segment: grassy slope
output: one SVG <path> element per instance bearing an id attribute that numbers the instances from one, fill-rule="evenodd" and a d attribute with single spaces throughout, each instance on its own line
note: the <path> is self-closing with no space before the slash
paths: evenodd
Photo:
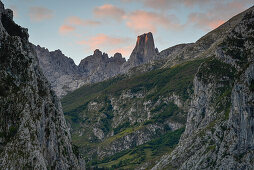
<path id="1" fill-rule="evenodd" d="M 145 88 L 148 91 L 153 89 L 157 89 L 154 93 L 147 97 L 156 100 L 160 96 L 166 93 L 174 92 L 180 95 L 185 101 L 188 97 L 187 90 L 192 84 L 193 79 L 198 67 L 203 60 L 199 59 L 197 60 L 191 61 L 175 66 L 172 68 L 168 68 L 155 70 L 133 77 L 120 76 L 98 83 L 90 85 L 84 86 L 65 96 L 62 100 L 63 108 L 65 113 L 73 112 L 78 113 L 80 108 L 81 111 L 83 106 L 89 101 L 101 95 L 106 94 L 111 94 L 116 95 L 120 94 L 122 90 L 131 89 L 133 93 Z"/>
<path id="2" fill-rule="evenodd" d="M 62 101 L 64 112 L 67 119 L 71 124 L 73 129 L 77 131 L 81 128 L 80 124 L 84 122 L 82 115 L 86 112 L 87 104 L 91 101 L 101 101 L 109 95 L 118 96 L 125 90 L 130 90 L 134 93 L 142 90 L 148 92 L 144 100 L 146 101 L 150 100 L 156 102 L 159 97 L 174 93 L 180 96 L 182 101 L 189 99 L 192 92 L 193 80 L 199 66 L 206 59 L 198 59 L 177 65 L 171 68 L 158 69 L 145 73 L 130 77 L 124 76 L 119 76 L 106 81 L 90 85 L 84 86 L 63 98 Z M 116 135 L 106 139 L 102 142 L 91 142 L 84 136 L 80 136 L 76 133 L 72 136 L 74 144 L 79 146 L 88 148 L 97 146 L 107 144 L 121 137 L 131 133 L 150 124 L 163 122 L 167 117 L 173 117 L 173 120 L 185 122 L 179 113 L 179 108 L 171 102 L 167 105 L 163 104 L 157 106 L 150 112 L 160 112 L 149 120 L 143 123 L 143 124 L 132 126 L 127 122 L 118 127 L 113 129 Z M 158 148 L 162 148 L 161 153 L 165 153 L 171 150 L 172 146 L 167 147 L 167 145 L 163 146 L 163 147 L 158 143 L 149 142 L 149 143 L 130 150 L 136 150 L 143 147 L 142 151 L 143 157 L 139 154 L 132 154 L 128 151 L 124 151 L 118 154 L 118 153 L 112 156 L 122 155 L 112 162 L 111 158 L 105 158 L 103 163 L 93 160 L 90 164 L 98 165 L 99 162 L 101 167 L 112 167 L 110 166 L 126 167 L 126 162 L 132 166 L 130 167 L 136 166 L 139 159 L 145 157 L 143 161 L 153 160 L 160 155 L 153 154 L 154 152 L 153 147 Z M 171 141 L 179 138 L 170 134 L 175 132 L 170 131 L 165 134 Z M 164 135 L 156 140 L 158 141 L 166 139 Z M 97 117 L 94 115 L 90 115 L 90 117 Z M 102 113 L 93 113 L 97 115 Z M 146 148 L 147 145 L 151 147 Z"/>
<path id="3" fill-rule="evenodd" d="M 175 131 L 166 133 L 160 137 L 153 140 L 145 144 L 136 147 L 132 149 L 126 150 L 116 154 L 103 160 L 94 160 L 88 163 L 87 166 L 88 168 L 93 167 L 94 169 L 99 168 L 116 169 L 114 168 L 128 169 L 132 169 L 140 165 L 145 162 L 149 162 L 151 167 L 154 164 L 158 158 L 159 158 L 163 155 L 171 151 L 175 146 L 178 142 L 182 133 L 184 132 L 184 128 L 182 128 Z"/>

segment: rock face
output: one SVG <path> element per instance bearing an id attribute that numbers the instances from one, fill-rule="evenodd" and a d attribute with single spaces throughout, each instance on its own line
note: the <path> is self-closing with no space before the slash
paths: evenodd
<path id="1" fill-rule="evenodd" d="M 49 52 L 48 49 L 40 47 L 41 46 L 33 46 L 37 54 L 39 60 L 39 64 L 44 74 L 49 81 L 54 91 L 56 92 L 57 96 L 61 96 L 66 94 L 67 92 L 72 91 L 81 86 L 85 83 L 85 78 L 83 78 L 79 71 L 79 69 L 71 58 L 66 57 L 60 50 Z"/>
<path id="2" fill-rule="evenodd" d="M 77 67 L 73 61 L 73 60 L 67 57 L 59 50 L 54 51 L 50 52 L 46 49 L 39 46 L 34 46 L 35 50 L 36 50 L 40 65 L 45 75 L 50 82 L 57 95 L 61 97 L 85 84 L 96 83 L 108 79 L 117 75 L 127 73 L 131 69 L 140 65 L 145 64 L 157 59 L 158 50 L 154 47 L 154 41 L 152 33 L 149 33 L 138 36 L 136 46 L 133 51 L 128 61 L 125 60 L 120 53 L 116 53 L 113 57 L 109 58 L 107 54 L 100 51 L 98 49 L 94 51 L 94 54 L 83 59 Z M 176 50 L 171 50 L 173 51 L 180 50 L 177 47 Z"/>
<path id="3" fill-rule="evenodd" d="M 151 32 L 149 32 L 149 33 L 138 36 L 137 39 L 136 45 L 134 49 L 131 54 L 130 58 L 129 58 L 128 62 L 123 65 L 123 70 L 126 72 L 131 68 L 144 64 L 145 64 L 151 61 L 155 60 L 158 53 L 158 50 L 155 48 L 153 36 Z"/>
<path id="4" fill-rule="evenodd" d="M 50 82 L 53 89 L 57 95 L 61 97 L 85 84 L 97 82 L 102 81 L 109 78 L 114 76 L 120 73 L 120 67 L 125 61 L 121 54 L 117 53 L 113 57 L 109 58 L 107 54 L 103 53 L 99 50 L 95 50 L 94 54 L 82 60 L 78 66 L 74 62 L 71 58 L 66 57 L 60 50 L 50 52 L 45 48 L 38 46 L 34 46 L 39 60 L 39 63 L 42 69 L 44 74 Z"/>
<path id="5" fill-rule="evenodd" d="M 13 21 L 13 14 L 11 10 L 5 10 L 1 0 L 0 2 L 0 88 L 0 169 L 74 169 L 78 169 L 78 162 L 76 157 L 73 152 L 71 142 L 70 134 L 63 114 L 61 105 L 57 97 L 51 89 L 39 66 L 38 60 L 36 54 L 28 40 L 28 35 L 27 30 L 17 25 Z"/>
<path id="6" fill-rule="evenodd" d="M 116 75 L 120 74 L 120 69 L 122 64 L 125 63 L 125 60 L 120 53 L 116 53 L 114 56 L 114 57 L 109 58 L 107 54 L 106 53 L 102 53 L 99 49 L 95 50 L 93 55 L 89 56 L 81 61 L 78 67 L 79 67 L 81 74 L 86 77 L 88 83 L 93 83 L 102 81 L 112 77 Z"/>
<path id="7" fill-rule="evenodd" d="M 217 46 L 214 55 L 210 60 L 203 63 L 199 69 L 194 81 L 194 95 L 192 101 L 191 108 L 188 113 L 186 129 L 181 139 L 179 144 L 172 153 L 163 157 L 153 169 L 171 168 L 176 169 L 253 169 L 254 165 L 254 120 L 253 116 L 254 104 L 253 102 L 254 98 L 254 47 L 254 6 L 238 16 L 242 16 L 240 22 L 233 27 L 231 32 L 224 37 Z"/>

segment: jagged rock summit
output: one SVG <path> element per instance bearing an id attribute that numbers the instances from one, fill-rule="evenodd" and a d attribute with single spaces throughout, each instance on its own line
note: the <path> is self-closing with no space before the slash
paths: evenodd
<path id="1" fill-rule="evenodd" d="M 136 46 L 133 51 L 128 61 L 125 60 L 120 53 L 116 53 L 113 57 L 109 57 L 106 53 L 103 53 L 98 49 L 95 50 L 93 55 L 91 55 L 83 59 L 77 67 L 74 62 L 71 58 L 66 57 L 60 50 L 50 52 L 45 48 L 38 46 L 34 46 L 38 56 L 40 65 L 45 75 L 50 82 L 57 95 L 61 97 L 85 84 L 93 83 L 102 81 L 115 76 L 121 74 L 127 73 L 132 68 L 152 61 L 156 59 L 158 52 L 159 51 L 155 48 L 153 36 L 151 32 L 138 36 Z"/>
<path id="2" fill-rule="evenodd" d="M 125 71 L 127 71 L 131 68 L 138 66 L 142 64 L 145 64 L 153 60 L 155 60 L 158 53 L 158 49 L 156 48 L 155 48 L 153 35 L 151 32 L 138 36 L 137 39 L 136 45 L 135 47 L 131 54 L 131 55 L 128 61 L 123 67 Z"/>
<path id="3" fill-rule="evenodd" d="M 70 133 L 65 120 L 62 110 L 62 106 L 57 97 L 51 89 L 50 85 L 44 76 L 39 66 L 38 60 L 35 52 L 28 40 L 28 35 L 27 30 L 15 24 L 13 20 L 13 11 L 6 9 L 0 0 L 0 169 L 59 169 L 63 170 L 72 169 L 79 169 L 78 161 L 73 151 L 71 143 Z"/>
<path id="4" fill-rule="evenodd" d="M 122 64 L 126 62 L 125 57 L 124 59 L 120 53 L 116 53 L 113 57 L 109 57 L 106 53 L 103 53 L 98 49 L 95 50 L 93 55 L 88 56 L 81 61 L 79 65 L 76 65 L 72 59 L 66 56 L 59 50 L 54 51 L 50 52 L 48 49 L 38 46 L 34 46 L 39 60 L 39 63 L 42 69 L 44 74 L 50 82 L 53 89 L 56 92 L 57 96 L 61 97 L 85 84 L 97 82 L 110 78 L 117 75 L 121 72 L 121 68 Z"/>

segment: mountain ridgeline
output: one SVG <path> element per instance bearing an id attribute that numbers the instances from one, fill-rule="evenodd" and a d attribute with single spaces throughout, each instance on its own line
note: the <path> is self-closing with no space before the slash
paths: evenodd
<path id="1" fill-rule="evenodd" d="M 40 68 L 36 54 L 28 40 L 28 34 L 27 30 L 15 24 L 13 20 L 13 11 L 6 9 L 0 0 L 0 169 L 59 169 L 63 170 L 72 169 L 79 169 L 79 164 L 76 156 L 73 151 L 70 133 L 63 114 L 61 104 L 54 92 L 51 90 L 50 85 L 44 76 Z"/>
<path id="2" fill-rule="evenodd" d="M 107 53 L 103 53 L 98 49 L 94 51 L 94 54 L 83 59 L 77 67 L 74 62 L 71 58 L 66 57 L 60 50 L 50 52 L 45 48 L 38 46 L 34 46 L 38 56 L 40 65 L 45 75 L 50 82 L 57 95 L 61 97 L 85 84 L 89 84 L 99 82 L 113 77 L 117 75 L 126 73 L 130 69 L 139 65 L 145 64 L 155 59 L 156 55 L 158 51 L 154 46 L 154 41 L 152 33 L 149 33 L 138 36 L 136 46 L 127 62 L 120 53 L 116 53 L 113 57 L 108 57 Z"/>
<path id="3" fill-rule="evenodd" d="M 254 6 L 234 17 L 216 29 L 210 32 L 194 43 L 178 45 L 159 52 L 155 47 L 150 33 L 139 36 L 136 45 L 129 60 L 121 65 L 123 73 L 102 82 L 85 85 L 62 98 L 62 102 L 65 116 L 70 125 L 74 144 L 78 146 L 80 155 L 87 163 L 87 168 L 96 168 L 145 169 L 253 169 L 254 165 L 254 121 L 253 117 L 254 101 L 254 54 Z"/>
<path id="4" fill-rule="evenodd" d="M 207 34 L 194 43 L 180 44 L 159 52 L 155 45 L 152 33 L 148 33 L 138 36 L 135 48 L 127 62 L 119 52 L 111 57 L 97 49 L 94 54 L 85 58 L 77 65 L 59 50 L 50 52 L 45 48 L 31 44 L 28 40 L 28 30 L 17 25 L 13 20 L 13 12 L 5 8 L 0 0 L 0 169 L 57 169 L 61 170 L 74 169 L 150 169 L 154 170 L 169 169 L 195 170 L 200 169 L 242 169 L 253 170 L 254 164 L 254 6 L 248 9 Z"/>

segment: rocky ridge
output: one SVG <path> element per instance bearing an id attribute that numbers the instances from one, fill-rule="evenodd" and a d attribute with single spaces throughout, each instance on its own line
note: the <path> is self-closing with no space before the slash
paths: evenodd
<path id="1" fill-rule="evenodd" d="M 242 18 L 220 42 L 217 47 L 213 57 L 208 61 L 202 64 L 194 80 L 194 94 L 191 107 L 188 114 L 186 129 L 176 149 L 170 154 L 163 157 L 153 169 L 171 168 L 176 169 L 253 169 L 254 165 L 253 158 L 254 152 L 254 126 L 253 111 L 254 107 L 253 100 L 254 95 L 253 91 L 254 81 L 254 53 L 253 49 L 254 43 L 254 6 L 246 11 L 238 15 Z"/>
<path id="2" fill-rule="evenodd" d="M 81 147 L 81 152 L 88 156 L 88 166 L 93 167 L 150 169 L 148 168 L 159 169 L 221 169 L 225 167 L 229 169 L 236 167 L 240 169 L 251 169 L 253 165 L 253 110 L 253 22 L 253 7 L 234 17 L 220 27 L 209 33 L 193 44 L 185 44 L 173 47 L 159 53 L 156 58 L 162 56 L 160 60 L 154 60 L 129 70 L 127 75 L 119 76 L 100 83 L 89 86 L 85 86 L 64 97 L 62 101 L 67 119 L 72 125 L 73 141 Z M 172 151 L 174 145 L 169 141 L 165 142 L 168 147 L 161 147 L 172 154 L 166 154 L 156 162 L 161 155 L 157 153 L 158 142 L 153 141 L 156 137 L 160 143 L 168 132 L 175 132 L 185 125 L 185 131 L 181 138 L 179 145 Z M 170 136 L 173 141 L 178 142 L 178 136 Z M 174 115 L 170 110 L 174 108 L 178 108 Z M 183 117 L 188 111 L 188 118 Z M 186 124 L 178 120 L 186 120 Z"/>
<path id="3" fill-rule="evenodd" d="M 50 82 L 53 89 L 56 92 L 57 96 L 61 97 L 85 84 L 97 82 L 102 81 L 109 78 L 119 74 L 121 65 L 126 61 L 118 52 L 113 57 L 109 58 L 107 54 L 103 53 L 99 50 L 95 50 L 93 55 L 89 56 L 81 61 L 79 65 L 77 66 L 72 59 L 67 57 L 59 50 L 49 52 L 48 49 L 38 46 L 34 46 L 38 57 L 40 66 L 42 69 L 44 74 Z"/>
<path id="4" fill-rule="evenodd" d="M 39 67 L 39 63 L 36 54 L 28 40 L 28 34 L 27 30 L 15 24 L 13 20 L 13 11 L 6 9 L 0 0 L 0 118 L 0 169 L 75 169 L 79 169 L 78 161 L 73 151 L 70 133 L 63 114 L 61 104 L 55 94 L 51 89 L 49 84 Z"/>
<path id="5" fill-rule="evenodd" d="M 125 60 L 120 53 L 116 53 L 113 57 L 108 57 L 107 53 L 102 53 L 99 49 L 95 50 L 93 55 L 89 56 L 82 60 L 78 66 L 74 63 L 72 59 L 67 57 L 59 50 L 54 51 L 50 52 L 45 48 L 38 46 L 34 46 L 38 56 L 40 65 L 45 75 L 50 82 L 57 95 L 61 97 L 85 84 L 100 82 L 115 76 L 118 75 L 127 73 L 130 69 L 150 62 L 156 59 L 158 52 L 154 45 L 154 41 L 152 33 L 149 33 L 138 36 L 136 46 L 133 51 L 128 61 Z"/>

